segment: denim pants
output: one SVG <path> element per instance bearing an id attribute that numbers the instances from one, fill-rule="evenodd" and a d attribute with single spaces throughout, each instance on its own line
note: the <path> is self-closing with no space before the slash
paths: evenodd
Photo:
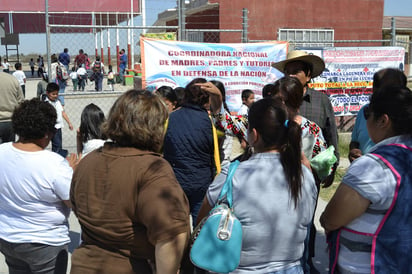
<path id="1" fill-rule="evenodd" d="M 67 244 L 60 246 L 53 246 L 37 243 L 11 243 L 0 239 L 0 250 L 5 257 L 6 263 L 8 266 L 10 274 L 41 274 L 66 273 L 68 260 L 68 246 Z"/>
<path id="2" fill-rule="evenodd" d="M 52 143 L 52 151 L 57 153 L 61 155 L 61 156 L 65 158 L 67 156 L 68 152 L 67 150 L 63 149 L 62 148 L 62 129 L 60 128 L 61 129 L 56 129 L 56 132 L 51 141 Z"/>

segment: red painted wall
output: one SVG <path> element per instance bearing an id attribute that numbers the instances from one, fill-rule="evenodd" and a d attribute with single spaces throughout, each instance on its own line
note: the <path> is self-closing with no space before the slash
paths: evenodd
<path id="1" fill-rule="evenodd" d="M 305 29 L 320 28 L 335 29 L 335 40 L 378 40 L 382 39 L 382 29 L 384 0 L 275 0 L 235 0 L 209 0 L 211 3 L 218 2 L 220 15 L 219 17 L 221 29 L 238 29 L 242 28 L 242 8 L 248 8 L 248 40 L 277 40 L 278 28 L 291 28 L 295 29 L 300 28 Z M 240 42 L 231 34 L 221 35 L 221 42 Z M 355 43 L 346 44 L 339 43 L 334 46 L 357 46 L 378 45 L 376 44 Z"/>

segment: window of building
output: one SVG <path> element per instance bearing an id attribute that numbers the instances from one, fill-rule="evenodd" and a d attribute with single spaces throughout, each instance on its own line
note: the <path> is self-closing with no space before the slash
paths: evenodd
<path id="1" fill-rule="evenodd" d="M 334 47 L 333 39 L 334 40 L 334 29 L 279 29 L 278 34 L 279 40 L 283 41 L 287 41 L 295 45 L 295 47 Z"/>

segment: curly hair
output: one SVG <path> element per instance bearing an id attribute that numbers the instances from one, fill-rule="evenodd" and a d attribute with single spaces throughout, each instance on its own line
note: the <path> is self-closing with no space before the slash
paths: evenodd
<path id="1" fill-rule="evenodd" d="M 165 122 L 168 116 L 168 112 L 161 99 L 158 95 L 146 90 L 139 90 L 133 89 L 128 91 L 118 98 L 111 109 L 107 120 L 102 126 L 102 130 L 106 137 L 110 139 L 120 146 L 125 147 L 134 147 L 143 150 L 147 150 L 156 152 L 160 151 L 161 147 L 163 143 L 165 127 Z"/>
<path id="2" fill-rule="evenodd" d="M 195 84 L 200 83 L 207 83 L 206 79 L 202 78 L 196 78 L 190 82 L 185 88 L 185 92 L 184 101 L 186 103 L 192 104 L 200 106 L 204 106 L 205 104 L 209 102 L 209 94 L 205 91 L 202 90 L 200 86 L 195 85 Z"/>
<path id="3" fill-rule="evenodd" d="M 12 126 L 15 134 L 16 134 L 21 138 L 28 140 L 35 140 L 43 138 L 47 134 L 54 133 L 57 116 L 55 108 L 47 102 L 40 101 L 37 97 L 32 99 L 23 101 L 14 111 L 12 117 Z"/>

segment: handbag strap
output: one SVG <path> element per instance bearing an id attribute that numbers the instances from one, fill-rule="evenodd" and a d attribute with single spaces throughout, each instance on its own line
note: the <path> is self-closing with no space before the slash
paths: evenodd
<path id="1" fill-rule="evenodd" d="M 220 153 L 219 147 L 218 140 L 217 132 L 213 122 L 213 120 L 209 115 L 210 121 L 211 119 L 212 131 L 213 138 L 214 152 L 214 159 L 216 170 L 216 175 L 220 173 L 221 172 Z"/>
<path id="2" fill-rule="evenodd" d="M 225 182 L 223 186 L 218 199 L 218 203 L 224 199 L 226 195 L 226 200 L 228 204 L 229 207 L 232 208 L 233 201 L 232 192 L 232 179 L 237 168 L 240 162 L 237 160 L 232 162 L 231 162 L 228 170 L 228 174 L 226 178 Z"/>

